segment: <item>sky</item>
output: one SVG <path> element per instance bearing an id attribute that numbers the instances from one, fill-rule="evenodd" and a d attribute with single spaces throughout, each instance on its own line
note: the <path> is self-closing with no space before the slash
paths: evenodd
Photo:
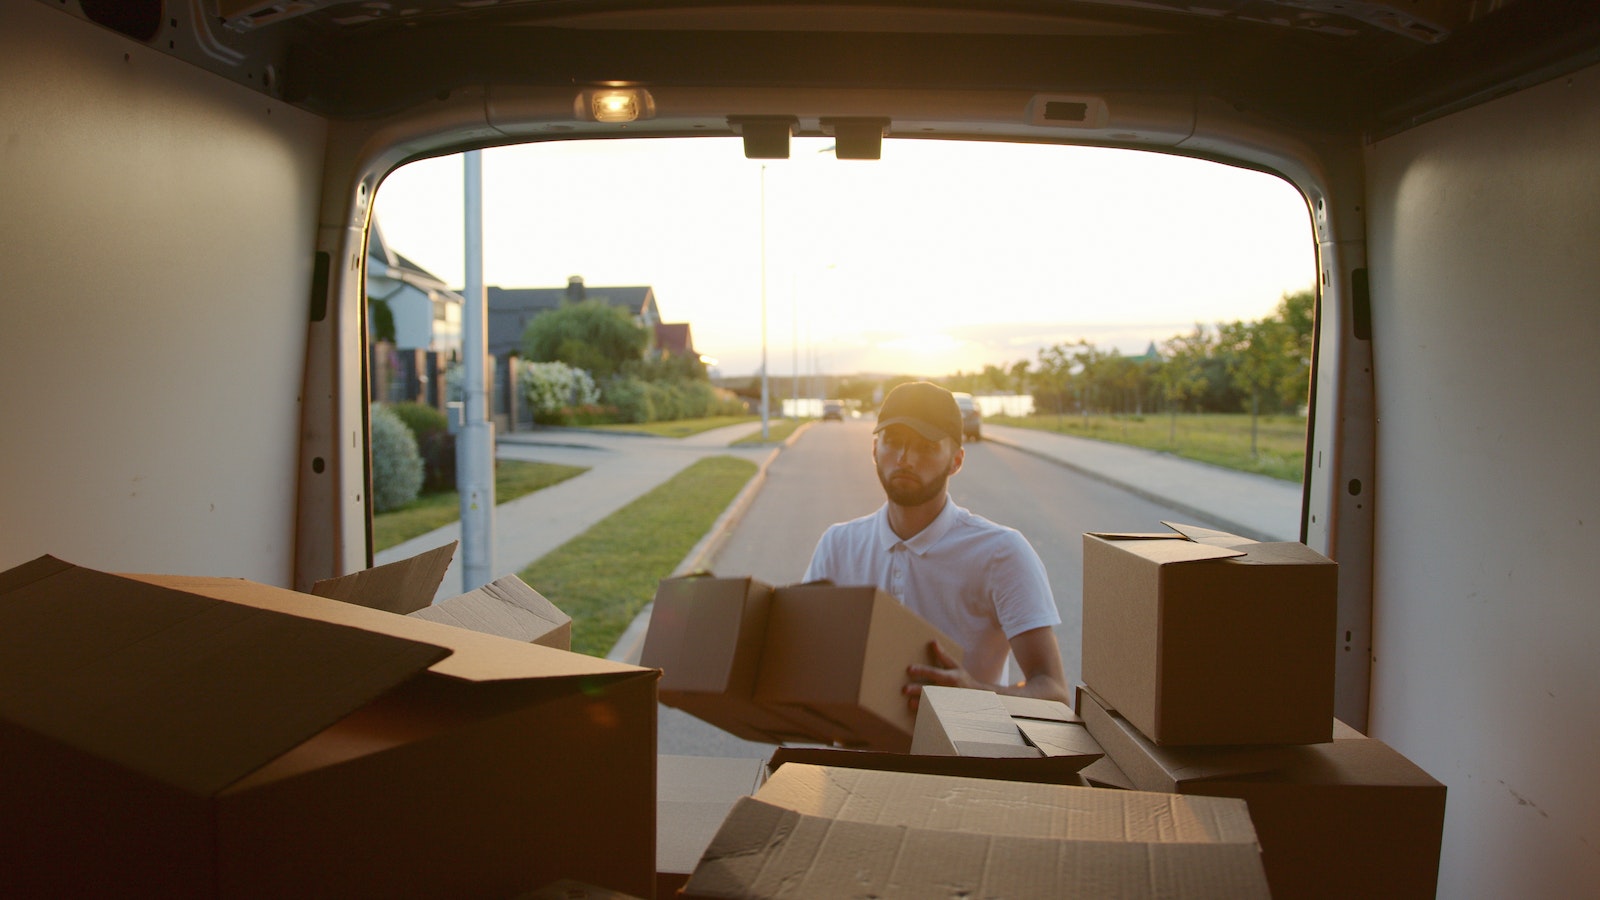
<path id="1" fill-rule="evenodd" d="M 695 348 L 725 377 L 760 373 L 764 350 L 770 375 L 875 373 L 937 376 L 1036 359 L 1040 348 L 1081 340 L 1131 356 L 1201 323 L 1259 319 L 1271 313 L 1282 295 L 1314 286 L 1315 258 L 1308 208 L 1294 187 L 1272 175 L 1158 153 L 1078 147 L 898 140 L 890 136 L 879 161 L 836 160 L 827 139 L 794 139 L 789 160 L 745 160 L 738 139 L 644 139 L 559 142 L 483 150 L 483 283 L 508 288 L 559 287 L 578 274 L 589 287 L 650 285 L 664 321 L 690 323 Z M 375 217 L 391 247 L 454 286 L 464 284 L 463 166 L 458 155 L 408 164 L 387 177 L 375 197 Z"/>

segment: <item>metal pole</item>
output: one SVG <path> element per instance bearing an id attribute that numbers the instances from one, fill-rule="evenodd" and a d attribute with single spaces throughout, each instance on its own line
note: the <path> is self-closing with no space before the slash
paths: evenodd
<path id="1" fill-rule="evenodd" d="M 761 168 L 760 181 L 760 255 L 761 299 L 761 342 L 762 346 L 761 367 L 761 388 L 762 424 L 761 433 L 763 442 L 769 441 L 770 435 L 770 399 L 768 369 L 767 326 L 766 216 L 766 202 L 765 179 L 767 166 L 763 164 Z"/>
<path id="2" fill-rule="evenodd" d="M 487 356 L 486 295 L 483 279 L 483 220 L 481 150 L 464 152 L 464 206 L 465 276 L 462 333 L 463 371 L 463 421 L 457 435 L 457 485 L 459 494 L 462 553 L 462 593 L 474 590 L 492 581 L 495 495 L 493 458 L 494 430 L 488 416 L 485 365 Z"/>
<path id="3" fill-rule="evenodd" d="M 792 337 L 793 349 L 791 395 L 791 415 L 797 420 L 800 416 L 800 381 L 799 344 L 798 311 L 800 303 L 800 295 L 797 287 L 793 292 L 792 315 Z"/>

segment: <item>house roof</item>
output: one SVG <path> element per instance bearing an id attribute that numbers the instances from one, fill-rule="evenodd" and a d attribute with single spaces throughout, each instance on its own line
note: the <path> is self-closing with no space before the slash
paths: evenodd
<path id="1" fill-rule="evenodd" d="M 558 308 L 566 300 L 596 300 L 627 310 L 649 328 L 660 323 L 652 286 L 587 286 L 576 276 L 567 286 L 558 288 L 515 288 L 487 287 L 487 340 L 489 353 L 496 356 L 520 351 L 522 335 L 528 323 L 540 313 Z"/>
<path id="2" fill-rule="evenodd" d="M 369 231 L 367 250 L 369 279 L 385 279 L 410 285 L 422 291 L 441 295 L 441 299 L 458 303 L 463 301 L 460 295 L 452 291 L 446 283 L 428 270 L 388 246 L 378 222 L 374 218 Z M 387 292 L 382 289 L 375 291 L 370 285 L 368 291 L 380 295 Z"/>
<path id="3" fill-rule="evenodd" d="M 662 323 L 655 326 L 655 345 L 657 350 L 667 355 L 698 355 L 694 348 L 689 323 Z"/>

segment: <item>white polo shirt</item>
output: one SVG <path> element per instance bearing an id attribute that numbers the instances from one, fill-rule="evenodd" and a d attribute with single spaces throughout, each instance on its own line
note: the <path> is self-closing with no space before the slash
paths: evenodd
<path id="1" fill-rule="evenodd" d="M 839 585 L 873 585 L 895 596 L 962 646 L 966 671 L 987 684 L 1011 683 L 1009 639 L 1021 633 L 1061 622 L 1042 561 L 1020 531 L 991 522 L 960 507 L 948 498 L 936 520 L 910 539 L 901 540 L 889 526 L 887 504 L 872 514 L 832 526 L 821 536 L 803 580 L 828 580 Z"/>

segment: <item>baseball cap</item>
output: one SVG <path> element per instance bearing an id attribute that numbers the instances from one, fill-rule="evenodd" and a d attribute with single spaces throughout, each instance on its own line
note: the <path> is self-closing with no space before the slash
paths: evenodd
<path id="1" fill-rule="evenodd" d="M 959 446 L 963 434 L 961 413 L 952 393 L 944 388 L 928 382 L 913 382 L 899 385 L 890 391 L 880 407 L 874 434 L 896 424 L 908 426 L 926 439 L 936 441 L 944 437 L 952 438 Z"/>

